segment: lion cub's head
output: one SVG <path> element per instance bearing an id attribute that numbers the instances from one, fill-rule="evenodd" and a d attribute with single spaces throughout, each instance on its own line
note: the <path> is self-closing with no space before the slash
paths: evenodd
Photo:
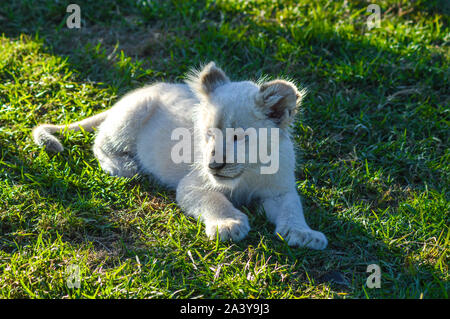
<path id="1" fill-rule="evenodd" d="M 200 154 L 197 165 L 204 174 L 216 185 L 230 188 L 234 188 L 243 176 L 250 174 L 276 174 L 278 169 L 277 163 L 268 163 L 272 160 L 277 161 L 282 150 L 282 140 L 288 137 L 287 129 L 292 122 L 305 92 L 304 90 L 299 91 L 293 83 L 285 80 L 275 80 L 260 84 L 249 81 L 232 82 L 221 69 L 211 62 L 200 71 L 194 71 L 188 78 L 187 82 L 200 101 L 195 110 L 194 124 L 195 134 L 195 142 Z"/>

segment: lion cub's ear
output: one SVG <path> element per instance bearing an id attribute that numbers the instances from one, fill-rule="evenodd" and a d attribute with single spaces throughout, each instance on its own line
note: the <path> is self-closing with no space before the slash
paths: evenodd
<path id="1" fill-rule="evenodd" d="M 217 88 L 225 84 L 230 82 L 229 78 L 226 75 L 214 62 L 211 62 L 204 67 L 203 67 L 201 71 L 193 71 L 189 76 L 188 74 L 187 82 L 194 91 L 203 95 L 207 96 L 213 92 Z"/>
<path id="2" fill-rule="evenodd" d="M 300 104 L 302 99 L 305 94 L 304 90 L 299 91 L 294 84 L 284 80 L 274 80 L 261 85 L 260 89 L 255 98 L 255 100 L 257 107 L 261 108 L 263 112 L 266 116 L 277 124 L 280 128 L 284 128 L 290 125 L 297 112 L 297 108 Z"/>

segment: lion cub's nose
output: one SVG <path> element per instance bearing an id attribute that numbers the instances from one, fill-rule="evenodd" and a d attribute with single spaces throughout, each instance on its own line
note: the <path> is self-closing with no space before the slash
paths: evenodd
<path id="1" fill-rule="evenodd" d="M 224 167 L 225 165 L 225 160 L 221 163 L 216 162 L 214 158 L 215 154 L 215 150 L 212 150 L 211 155 L 213 157 L 209 163 L 208 166 L 211 170 L 218 170 Z"/>
<path id="2" fill-rule="evenodd" d="M 224 167 L 225 165 L 224 161 L 223 163 L 218 163 L 214 161 L 213 161 L 208 164 L 208 167 L 213 170 L 218 170 Z"/>

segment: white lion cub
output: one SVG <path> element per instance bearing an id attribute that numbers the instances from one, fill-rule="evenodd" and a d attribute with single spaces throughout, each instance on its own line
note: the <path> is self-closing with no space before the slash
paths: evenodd
<path id="1" fill-rule="evenodd" d="M 290 138 L 289 128 L 304 94 L 291 83 L 284 80 L 274 80 L 260 85 L 249 81 L 231 82 L 222 70 L 212 62 L 199 71 L 192 72 L 185 84 L 174 84 L 158 83 L 138 89 L 126 95 L 107 111 L 69 125 L 40 125 L 33 130 L 34 141 L 49 150 L 59 152 L 63 150 L 61 143 L 51 134 L 65 129 L 90 131 L 98 127 L 93 151 L 102 168 L 111 175 L 130 177 L 139 172 L 152 175 L 166 185 L 175 189 L 177 202 L 186 214 L 203 220 L 208 238 L 214 239 L 217 235 L 221 240 L 242 240 L 250 230 L 248 217 L 234 206 L 246 204 L 253 200 L 260 201 L 269 220 L 276 225 L 275 232 L 282 236 L 290 246 L 304 246 L 314 249 L 324 249 L 327 245 L 327 238 L 320 232 L 310 229 L 305 220 L 301 203 L 296 187 L 294 171 L 295 163 L 294 147 Z M 238 163 L 228 160 L 218 161 L 215 155 L 218 143 L 223 143 L 222 138 L 210 132 L 222 131 L 225 137 L 226 128 L 255 128 L 257 133 L 261 128 L 278 130 L 279 165 L 277 172 L 272 174 L 261 174 L 262 161 Z M 179 141 L 174 140 L 172 133 L 178 128 L 188 128 L 193 137 L 191 163 L 182 162 L 178 164 L 174 162 L 171 155 L 174 147 Z M 270 152 L 271 147 L 268 143 L 266 152 Z M 250 143 L 244 136 L 245 144 Z"/>

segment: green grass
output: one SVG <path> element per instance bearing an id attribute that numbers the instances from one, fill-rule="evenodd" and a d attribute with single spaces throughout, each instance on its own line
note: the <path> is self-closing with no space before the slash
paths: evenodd
<path id="1" fill-rule="evenodd" d="M 81 30 L 65 28 L 67 2 L 22 0 L 5 2 L 0 8 L 0 205 L 0 297 L 7 298 L 345 298 L 448 298 L 450 156 L 449 149 L 449 8 L 446 1 L 377 1 L 381 8 L 381 28 L 367 31 L 367 1 L 225 1 L 79 1 L 83 21 Z M 294 130 L 296 143 L 303 151 L 298 163 L 298 187 L 310 225 L 324 232 L 330 241 L 327 249 L 321 252 L 289 247 L 273 235 L 273 228 L 255 207 L 246 207 L 252 228 L 248 238 L 238 243 L 207 241 L 202 224 L 184 216 L 174 201 L 174 192 L 140 177 L 129 179 L 111 177 L 102 172 L 90 149 L 95 135 L 84 132 L 70 132 L 63 140 L 66 151 L 52 156 L 31 143 L 31 127 L 42 122 L 65 123 L 80 119 L 110 107 L 124 92 L 154 81 L 181 81 L 189 68 L 211 60 L 218 62 L 233 79 L 258 79 L 261 75 L 290 77 L 309 89 Z M 367 266 L 374 263 L 382 267 L 381 289 L 370 289 L 366 286 Z M 79 266 L 81 288 L 68 288 L 69 265 Z M 347 280 L 339 284 L 329 279 L 338 272 Z"/>

